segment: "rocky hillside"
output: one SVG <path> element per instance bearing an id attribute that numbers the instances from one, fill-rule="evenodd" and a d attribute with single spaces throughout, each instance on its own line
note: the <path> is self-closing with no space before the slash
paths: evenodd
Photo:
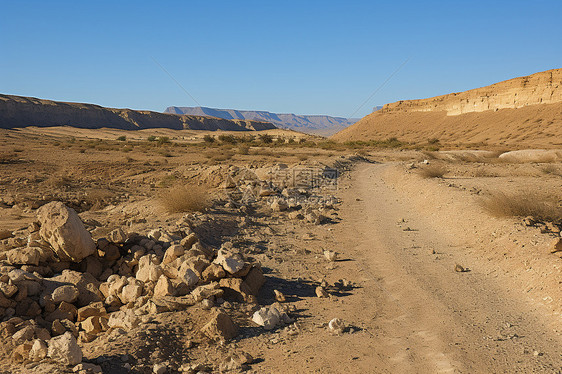
<path id="1" fill-rule="evenodd" d="M 225 119 L 240 120 L 250 120 L 270 122 L 281 128 L 286 128 L 306 133 L 321 135 L 331 135 L 349 126 L 358 121 L 358 119 L 347 119 L 340 117 L 333 117 L 325 115 L 308 115 L 280 114 L 263 111 L 249 111 L 229 109 L 219 109 L 204 107 L 179 107 L 171 106 L 166 109 L 165 113 L 183 114 L 205 116 L 211 116 Z"/>
<path id="2" fill-rule="evenodd" d="M 401 101 L 385 105 L 382 109 L 367 116 L 354 125 L 333 136 L 334 139 L 342 141 L 351 140 L 382 139 L 390 137 L 397 137 L 401 140 L 416 142 L 425 141 L 429 138 L 436 138 L 444 141 L 458 143 L 483 143 L 495 145 L 513 145 L 551 147 L 562 146 L 562 69 L 555 69 L 509 80 L 481 88 L 425 99 Z"/>
<path id="3" fill-rule="evenodd" d="M 168 128 L 173 129 L 245 131 L 275 129 L 274 125 L 266 122 L 240 119 L 229 120 L 204 116 L 167 114 L 149 111 L 138 111 L 127 109 L 106 108 L 98 105 L 78 103 L 69 103 L 33 98 L 8 95 L 0 95 L 0 128 L 15 128 L 31 126 L 47 127 L 52 126 L 70 126 L 84 128 L 115 128 L 129 130 L 136 130 L 150 128 Z"/>

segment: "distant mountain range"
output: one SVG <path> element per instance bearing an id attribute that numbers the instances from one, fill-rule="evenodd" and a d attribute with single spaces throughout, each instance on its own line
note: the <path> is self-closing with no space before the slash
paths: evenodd
<path id="1" fill-rule="evenodd" d="M 182 107 L 170 106 L 164 112 L 183 115 L 209 116 L 232 120 L 247 120 L 268 122 L 272 123 L 278 127 L 290 129 L 306 133 L 329 136 L 353 124 L 359 120 L 358 118 L 351 119 L 347 119 L 340 117 L 333 117 L 325 115 L 306 115 L 284 114 L 273 113 L 265 111 L 254 111 L 227 109 L 219 109 L 204 107 Z"/>
<path id="2" fill-rule="evenodd" d="M 8 129 L 31 126 L 47 127 L 54 126 L 68 126 L 94 129 L 103 127 L 130 130 L 135 130 L 151 128 L 160 128 L 201 130 L 214 131 L 218 130 L 233 131 L 255 131 L 272 129 L 276 128 L 272 123 L 260 121 L 214 118 L 206 116 L 182 115 L 125 109 L 108 108 L 92 104 L 60 102 L 35 98 L 0 94 L 0 128 Z"/>

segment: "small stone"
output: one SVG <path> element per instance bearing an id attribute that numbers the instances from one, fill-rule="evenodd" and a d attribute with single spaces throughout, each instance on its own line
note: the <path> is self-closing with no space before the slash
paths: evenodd
<path id="1" fill-rule="evenodd" d="M 183 246 L 179 245 L 171 245 L 166 251 L 164 255 L 164 257 L 162 261 L 162 264 L 166 264 L 170 263 L 174 261 L 185 253 L 185 250 Z"/>
<path id="2" fill-rule="evenodd" d="M 211 319 L 202 329 L 202 332 L 207 336 L 212 339 L 228 340 L 234 338 L 238 333 L 238 327 L 234 323 L 229 315 L 223 312 L 217 312 Z"/>
<path id="3" fill-rule="evenodd" d="M 103 248 L 105 249 L 102 249 L 103 254 L 103 258 L 108 261 L 113 261 L 119 259 L 121 256 L 119 249 L 115 244 L 108 244 L 108 245 Z"/>
<path id="4" fill-rule="evenodd" d="M 199 280 L 199 276 L 190 268 L 189 263 L 185 262 L 181 266 L 178 272 L 178 279 L 179 279 L 185 283 L 188 287 L 194 286 Z"/>
<path id="5" fill-rule="evenodd" d="M 457 272 L 464 272 L 467 270 L 464 267 L 458 264 L 456 264 L 454 268 L 454 271 Z"/>
<path id="6" fill-rule="evenodd" d="M 95 316 L 107 316 L 107 312 L 102 303 L 101 302 L 97 302 L 84 307 L 78 309 L 77 314 L 77 322 L 81 322 L 88 318 L 88 317 Z"/>
<path id="7" fill-rule="evenodd" d="M 321 298 L 325 298 L 329 297 L 329 295 L 325 289 L 323 287 L 319 286 L 317 288 L 316 286 L 315 292 L 317 296 L 317 297 Z"/>
<path id="8" fill-rule="evenodd" d="M 0 282 L 0 290 L 7 298 L 11 298 L 18 290 L 17 286 L 13 285 L 14 284 L 9 284 L 2 282 Z"/>
<path id="9" fill-rule="evenodd" d="M 33 339 L 34 335 L 34 330 L 32 326 L 26 326 L 18 331 L 12 335 L 12 339 L 15 344 L 20 344 Z"/>
<path id="10" fill-rule="evenodd" d="M 153 366 L 153 373 L 156 374 L 166 374 L 168 369 L 166 364 L 162 363 L 158 363 Z"/>
<path id="11" fill-rule="evenodd" d="M 107 329 L 108 323 L 108 319 L 105 317 L 95 316 L 91 316 L 85 320 L 80 323 L 81 328 L 88 334 L 96 335 Z"/>
<path id="12" fill-rule="evenodd" d="M 126 242 L 128 238 L 126 233 L 120 228 L 113 230 L 109 235 L 109 240 L 115 243 L 124 243 Z"/>
<path id="13" fill-rule="evenodd" d="M 553 240 L 550 247 L 550 252 L 553 253 L 561 252 L 562 250 L 562 238 L 557 238 Z"/>
<path id="14" fill-rule="evenodd" d="M 203 299 L 201 302 L 201 307 L 205 310 L 210 310 L 214 305 L 213 301 L 209 299 Z"/>
<path id="15" fill-rule="evenodd" d="M 226 273 L 224 269 L 221 265 L 214 263 L 212 263 L 202 272 L 201 277 L 204 282 L 209 282 L 218 280 L 225 277 Z"/>
<path id="16" fill-rule="evenodd" d="M 214 263 L 222 265 L 222 266 L 228 273 L 233 274 L 237 273 L 239 271 L 244 267 L 245 263 L 241 256 L 237 254 L 230 253 L 222 249 L 220 249 L 217 254 L 217 258 L 214 261 Z"/>
<path id="17" fill-rule="evenodd" d="M 133 310 L 129 309 L 126 310 L 118 311 L 110 314 L 108 323 L 109 327 L 117 328 L 118 327 L 126 329 L 132 329 L 138 326 L 140 322 L 139 318 L 135 314 Z"/>
<path id="18" fill-rule="evenodd" d="M 78 299 L 79 293 L 78 289 L 73 285 L 64 285 L 59 287 L 54 290 L 51 296 L 52 301 L 56 304 L 58 304 L 62 302 L 73 303 Z"/>
<path id="19" fill-rule="evenodd" d="M 84 362 L 77 365 L 73 368 L 73 372 L 76 372 L 80 374 L 90 374 L 103 373 L 102 368 L 98 365 L 97 365 L 90 363 L 84 363 Z"/>
<path id="20" fill-rule="evenodd" d="M 247 365 L 252 363 L 254 360 L 252 356 L 245 352 L 240 353 L 236 353 L 227 357 L 220 365 L 218 369 L 222 372 L 238 371 L 242 370 L 247 369 Z"/>
<path id="21" fill-rule="evenodd" d="M 263 274 L 261 267 L 257 266 L 252 266 L 252 267 L 246 276 L 245 275 L 244 281 L 247 285 L 250 290 L 251 294 L 257 296 L 261 287 L 263 286 L 266 280 Z"/>
<path id="22" fill-rule="evenodd" d="M 32 361 L 39 361 L 43 359 L 47 356 L 48 352 L 48 348 L 47 343 L 43 340 L 39 339 L 35 339 L 33 343 L 32 347 L 29 353 L 29 359 Z"/>
<path id="23" fill-rule="evenodd" d="M 338 318 L 333 318 L 328 324 L 328 330 L 333 334 L 339 335 L 343 333 L 345 329 L 345 325 L 343 321 L 342 320 Z"/>
<path id="24" fill-rule="evenodd" d="M 286 300 L 284 294 L 277 290 L 273 290 L 276 301 L 281 302 L 285 302 Z"/>
<path id="25" fill-rule="evenodd" d="M 16 362 L 24 362 L 28 360 L 29 358 L 29 352 L 31 351 L 32 347 L 32 343 L 30 342 L 26 342 L 16 347 L 12 352 L 12 360 Z"/>
<path id="26" fill-rule="evenodd" d="M 269 306 L 264 307 L 255 312 L 252 317 L 253 322 L 259 325 L 264 327 L 265 330 L 270 330 L 274 328 L 282 322 L 285 323 L 290 323 L 291 321 L 290 317 L 282 310 L 280 304 L 274 304 Z"/>
<path id="27" fill-rule="evenodd" d="M 335 262 L 337 259 L 337 253 L 333 251 L 327 250 L 325 250 L 324 253 L 325 258 L 329 261 L 331 262 Z"/>
<path id="28" fill-rule="evenodd" d="M 161 275 L 157 282 L 155 287 L 154 288 L 154 297 L 173 296 L 175 291 L 171 281 L 164 275 Z"/>
<path id="29" fill-rule="evenodd" d="M 121 293 L 119 297 L 123 304 L 126 304 L 130 302 L 135 302 L 142 294 L 143 290 L 143 286 L 140 284 L 136 283 L 132 283 L 127 285 L 123 287 Z M 139 282 L 137 281 L 135 280 L 135 282 Z"/>
<path id="30" fill-rule="evenodd" d="M 180 245 L 184 247 L 185 250 L 189 250 L 198 240 L 198 239 L 195 233 L 192 233 L 188 235 L 180 241 Z"/>
<path id="31" fill-rule="evenodd" d="M 65 365 L 76 365 L 82 361 L 82 352 L 74 336 L 69 332 L 67 332 L 62 335 L 57 337 L 52 338 L 49 342 L 48 347 L 48 357 Z"/>

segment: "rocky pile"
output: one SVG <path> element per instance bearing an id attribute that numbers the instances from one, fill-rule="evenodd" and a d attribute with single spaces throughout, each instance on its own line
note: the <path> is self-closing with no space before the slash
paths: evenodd
<path id="1" fill-rule="evenodd" d="M 233 338 L 237 333 L 237 327 L 228 314 L 212 308 L 217 300 L 232 298 L 239 302 L 256 303 L 256 295 L 265 281 L 259 264 L 238 253 L 227 243 L 218 249 L 209 248 L 201 244 L 186 218 L 179 220 L 174 231 L 153 230 L 145 235 L 125 232 L 119 228 L 95 243 L 75 211 L 59 202 L 51 202 L 37 210 L 37 221 L 25 229 L 14 232 L 2 232 L 0 260 L 0 312 L 4 318 L 0 330 L 13 348 L 12 359 L 23 364 L 28 362 L 49 360 L 66 365 L 83 365 L 75 371 L 91 372 L 97 370 L 82 363 L 82 354 L 79 344 L 91 342 L 102 334 L 109 334 L 116 329 L 128 331 L 149 320 L 152 314 L 181 310 L 197 304 L 209 310 L 209 321 L 201 331 L 211 339 L 224 340 Z"/>

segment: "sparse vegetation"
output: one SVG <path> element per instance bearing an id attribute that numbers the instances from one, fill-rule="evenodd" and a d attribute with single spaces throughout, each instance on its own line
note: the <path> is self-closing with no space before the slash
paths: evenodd
<path id="1" fill-rule="evenodd" d="M 556 197 L 549 195 L 543 194 L 537 191 L 529 191 L 513 192 L 508 193 L 502 192 L 494 192 L 481 199 L 480 203 L 487 212 L 494 216 L 501 217 L 507 217 L 512 216 L 525 217 L 530 216 L 541 220 L 555 222 L 562 220 L 562 207 L 560 206 Z"/>
<path id="2" fill-rule="evenodd" d="M 548 165 L 546 165 L 540 168 L 541 172 L 548 175 L 553 175 L 562 176 L 562 173 L 558 167 L 554 165 L 550 164 Z"/>
<path id="3" fill-rule="evenodd" d="M 208 134 L 204 136 L 203 139 L 205 143 L 209 143 L 210 144 L 215 142 L 215 138 L 212 136 Z"/>
<path id="4" fill-rule="evenodd" d="M 244 144 L 245 145 L 240 145 L 238 149 L 238 153 L 244 155 L 248 155 L 249 153 L 250 148 L 249 146 Z"/>
<path id="5" fill-rule="evenodd" d="M 123 135 L 116 138 L 118 139 L 115 140 L 122 141 L 126 141 L 126 137 L 127 136 Z"/>
<path id="6" fill-rule="evenodd" d="M 236 137 L 232 135 L 228 135 L 222 134 L 223 135 L 219 135 L 218 139 L 221 143 L 230 144 L 235 144 L 237 143 L 237 139 Z"/>
<path id="7" fill-rule="evenodd" d="M 259 134 L 259 139 L 262 143 L 269 144 L 273 142 L 273 137 L 271 135 L 267 134 L 261 134 L 260 136 Z"/>
<path id="8" fill-rule="evenodd" d="M 203 211 L 210 206 L 211 201 L 208 192 L 209 189 L 204 186 L 194 185 L 179 185 L 165 190 L 160 197 L 160 201 L 166 210 L 171 213 Z"/>
<path id="9" fill-rule="evenodd" d="M 441 178 L 447 173 L 447 169 L 444 166 L 440 165 L 425 165 L 427 166 L 420 167 L 418 170 L 419 175 L 423 177 L 424 178 Z"/>

